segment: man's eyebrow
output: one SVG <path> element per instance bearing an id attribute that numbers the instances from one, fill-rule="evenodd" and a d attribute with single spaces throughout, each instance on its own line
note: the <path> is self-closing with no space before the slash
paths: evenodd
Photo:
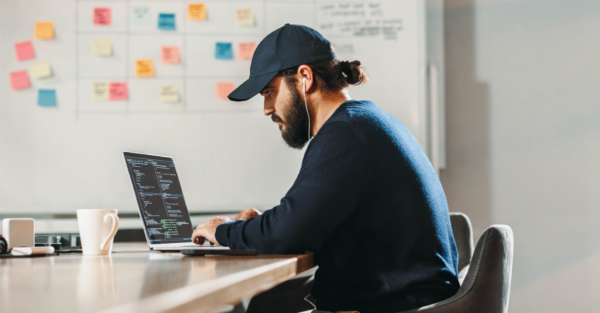
<path id="1" fill-rule="evenodd" d="M 260 93 L 262 93 L 269 89 L 274 88 L 276 87 L 272 85 L 269 85 L 267 86 L 260 91 Z"/>

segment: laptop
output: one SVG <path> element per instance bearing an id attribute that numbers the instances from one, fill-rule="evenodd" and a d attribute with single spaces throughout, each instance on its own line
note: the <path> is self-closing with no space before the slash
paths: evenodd
<path id="1" fill-rule="evenodd" d="M 190 215 L 185 202 L 182 189 L 174 163 L 171 157 L 128 152 L 123 152 L 128 171 L 132 184 L 145 234 L 150 250 L 161 251 L 181 251 L 185 254 L 192 255 L 220 254 L 235 255 L 249 255 L 256 254 L 256 250 L 232 250 L 227 247 L 217 246 L 211 246 L 207 240 L 203 246 L 192 243 L 192 234 L 194 229 L 191 223 Z"/>

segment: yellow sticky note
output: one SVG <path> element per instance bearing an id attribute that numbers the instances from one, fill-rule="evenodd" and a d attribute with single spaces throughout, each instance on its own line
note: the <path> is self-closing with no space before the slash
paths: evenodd
<path id="1" fill-rule="evenodd" d="M 161 86 L 160 97 L 160 101 L 164 103 L 175 103 L 179 102 L 179 94 L 178 87 L 174 85 L 170 85 L 166 86 Z"/>
<path id="2" fill-rule="evenodd" d="M 97 82 L 92 84 L 92 99 L 96 101 L 108 101 L 109 99 L 109 84 L 106 82 Z"/>
<path id="3" fill-rule="evenodd" d="M 136 76 L 139 77 L 153 77 L 154 75 L 154 69 L 153 60 L 137 60 L 136 63 Z"/>
<path id="4" fill-rule="evenodd" d="M 206 20 L 206 8 L 204 3 L 189 3 L 188 6 L 188 19 L 191 20 Z"/>
<path id="5" fill-rule="evenodd" d="M 254 14 L 252 9 L 240 9 L 236 10 L 236 25 L 241 26 L 253 26 L 255 25 Z"/>
<path id="6" fill-rule="evenodd" d="M 93 43 L 93 55 L 100 56 L 108 56 L 112 55 L 112 44 L 110 39 L 106 39 L 96 38 Z"/>
<path id="7" fill-rule="evenodd" d="M 47 61 L 41 61 L 39 62 L 33 63 L 31 66 L 31 76 L 34 78 L 39 79 L 52 76 L 52 72 L 51 70 L 50 63 Z"/>
<path id="8" fill-rule="evenodd" d="M 36 23 L 35 32 L 35 37 L 39 39 L 53 39 L 54 37 L 54 30 L 53 23 L 51 22 L 38 22 Z"/>

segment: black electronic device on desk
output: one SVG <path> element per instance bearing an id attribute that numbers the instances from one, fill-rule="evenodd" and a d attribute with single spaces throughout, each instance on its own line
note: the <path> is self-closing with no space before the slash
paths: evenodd
<path id="1" fill-rule="evenodd" d="M 227 248 L 223 247 L 205 247 L 207 248 L 184 249 L 180 252 L 185 255 L 192 256 L 218 255 L 256 255 L 258 251 L 254 250 L 231 250 Z"/>

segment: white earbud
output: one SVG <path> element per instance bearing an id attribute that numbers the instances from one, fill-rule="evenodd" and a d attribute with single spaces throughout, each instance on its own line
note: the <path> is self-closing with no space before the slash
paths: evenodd
<path id="1" fill-rule="evenodd" d="M 303 81 L 303 92 L 305 104 L 306 112 L 307 110 L 308 122 L 308 140 L 312 139 L 311 138 L 311 128 L 310 115 L 307 104 L 306 97 L 306 93 L 305 86 L 306 78 L 303 78 L 302 83 Z"/>

